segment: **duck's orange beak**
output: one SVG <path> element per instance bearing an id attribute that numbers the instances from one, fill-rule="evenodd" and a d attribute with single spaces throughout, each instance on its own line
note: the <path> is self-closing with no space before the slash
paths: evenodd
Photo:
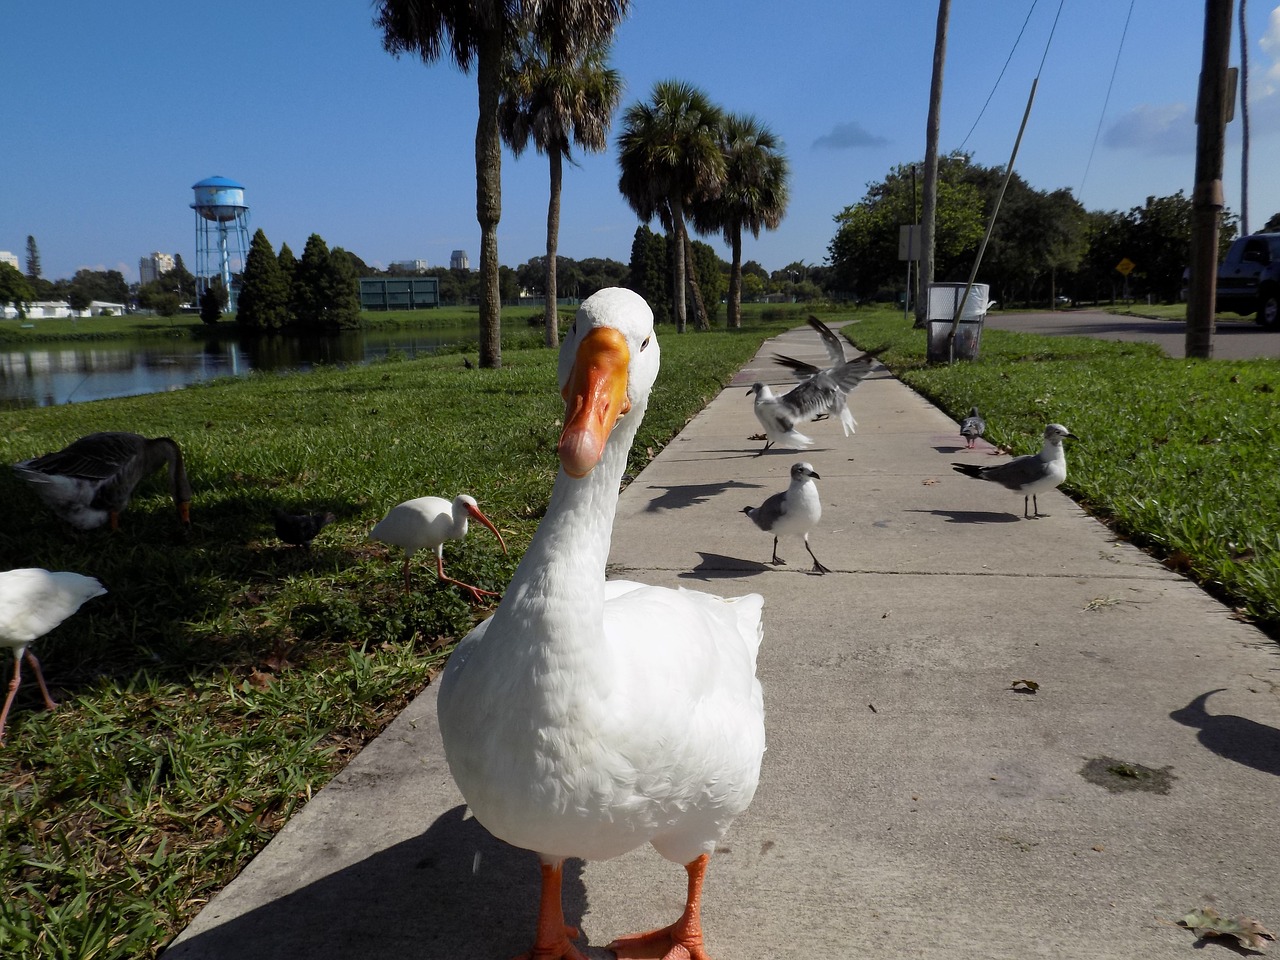
<path id="1" fill-rule="evenodd" d="M 566 406 L 563 431 L 557 448 L 564 471 L 573 478 L 584 478 L 598 463 L 608 438 L 618 418 L 631 409 L 627 395 L 627 372 L 630 359 L 629 349 L 622 334 L 612 328 L 598 327 L 587 333 L 579 345 L 570 377 L 562 393 Z"/>

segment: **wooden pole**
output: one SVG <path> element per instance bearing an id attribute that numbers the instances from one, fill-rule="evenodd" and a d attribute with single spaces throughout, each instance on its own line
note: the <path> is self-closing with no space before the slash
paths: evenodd
<path id="1" fill-rule="evenodd" d="M 950 0 L 939 0 L 939 6 L 933 60 L 930 101 L 927 119 L 925 165 L 922 190 L 921 247 L 918 277 L 922 295 L 917 297 L 915 327 L 927 326 L 928 290 L 934 279 L 934 265 L 936 198 L 938 171 L 938 143 L 940 131 L 940 110 L 950 5 Z"/>
<path id="2" fill-rule="evenodd" d="M 1188 358 L 1211 358 L 1214 332 L 1219 227 L 1224 204 L 1222 177 L 1228 91 L 1228 65 L 1231 37 L 1233 0 L 1206 0 L 1204 39 L 1196 116 L 1197 132 L 1195 179 L 1192 197 L 1192 226 L 1189 285 L 1184 355 Z"/>

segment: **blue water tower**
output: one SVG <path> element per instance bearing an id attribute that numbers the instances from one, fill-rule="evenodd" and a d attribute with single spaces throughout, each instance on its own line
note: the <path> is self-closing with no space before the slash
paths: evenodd
<path id="1" fill-rule="evenodd" d="M 228 311 L 236 312 L 239 288 L 233 283 L 233 274 L 243 273 L 249 247 L 248 208 L 244 201 L 244 185 L 225 177 L 213 176 L 193 184 L 195 198 L 191 206 L 196 214 L 196 277 L 198 294 L 203 294 L 215 277 L 220 277 L 229 296 Z"/>

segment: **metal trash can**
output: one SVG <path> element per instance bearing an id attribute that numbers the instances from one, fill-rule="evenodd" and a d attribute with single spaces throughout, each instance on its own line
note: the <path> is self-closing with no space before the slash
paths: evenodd
<path id="1" fill-rule="evenodd" d="M 974 360 L 978 357 L 983 318 L 990 306 L 988 284 L 974 282 L 965 301 L 953 345 L 948 342 L 957 309 L 968 285 L 964 283 L 931 283 L 928 289 L 928 328 L 927 361 L 949 363 L 955 360 Z"/>

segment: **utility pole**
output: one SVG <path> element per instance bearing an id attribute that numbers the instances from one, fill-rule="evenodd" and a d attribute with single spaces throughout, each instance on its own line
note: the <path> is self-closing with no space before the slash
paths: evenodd
<path id="1" fill-rule="evenodd" d="M 917 280 L 922 294 L 916 299 L 915 326 L 921 329 L 927 325 L 929 286 L 934 281 L 934 265 L 936 202 L 938 170 L 938 143 L 940 132 L 940 110 L 950 5 L 950 0 L 939 0 L 939 7 L 933 60 L 929 110 L 927 119 L 925 165 L 922 190 L 921 247 Z"/>
<path id="2" fill-rule="evenodd" d="M 1214 332 L 1219 227 L 1224 204 L 1222 179 L 1225 130 L 1227 120 L 1229 55 L 1232 27 L 1233 0 L 1206 0 L 1203 52 L 1196 114 L 1197 130 L 1195 180 L 1192 196 L 1192 226 L 1189 286 L 1184 355 L 1189 358 L 1211 358 Z"/>

